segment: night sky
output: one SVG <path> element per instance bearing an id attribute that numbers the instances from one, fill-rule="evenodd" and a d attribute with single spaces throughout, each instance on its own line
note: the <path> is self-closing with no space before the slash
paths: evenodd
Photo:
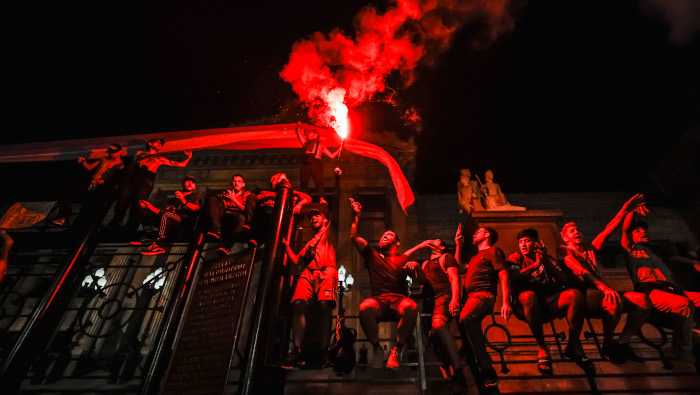
<path id="1" fill-rule="evenodd" d="M 386 78 L 397 104 L 368 103 L 351 110 L 352 135 L 360 139 L 365 132 L 391 130 L 403 138 L 415 138 L 418 148 L 415 188 L 420 193 L 454 193 L 459 169 L 467 166 L 480 175 L 491 168 L 505 192 L 636 191 L 647 178 L 649 172 L 680 137 L 699 125 L 700 91 L 700 27 L 700 6 L 692 1 L 544 1 L 512 2 L 513 27 L 489 41 L 490 25 L 472 21 L 457 32 L 449 49 L 417 65 L 414 84 L 405 87 L 399 75 Z M 308 122 L 290 85 L 278 75 L 288 60 L 293 43 L 318 31 L 327 33 L 336 27 L 352 35 L 354 14 L 369 3 L 386 10 L 387 1 L 341 1 L 261 2 L 221 1 L 196 2 L 147 0 L 119 2 L 3 2 L 0 6 L 2 37 L 2 114 L 5 143 L 215 128 L 252 124 Z M 410 107 L 416 108 L 422 119 L 420 132 L 400 117 Z M 655 3 L 690 8 L 667 19 Z"/>

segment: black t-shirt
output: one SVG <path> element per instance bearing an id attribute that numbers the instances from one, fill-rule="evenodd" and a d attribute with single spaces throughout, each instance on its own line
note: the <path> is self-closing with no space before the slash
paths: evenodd
<path id="1" fill-rule="evenodd" d="M 168 198 L 168 203 L 167 207 L 168 211 L 172 211 L 181 216 L 190 216 L 196 212 L 189 208 L 179 199 L 175 197 Z M 201 206 L 201 200 L 200 195 L 196 190 L 191 193 L 184 196 L 187 203 L 192 203 Z"/>
<path id="2" fill-rule="evenodd" d="M 374 248 L 366 246 L 361 252 L 369 273 L 372 296 L 376 296 L 389 293 L 406 295 L 407 290 L 406 277 L 408 273 L 404 266 L 408 261 L 407 255 L 400 255 L 392 257 L 384 256 Z"/>
<path id="3" fill-rule="evenodd" d="M 452 254 L 447 253 L 443 255 L 444 257 L 444 271 L 440 264 L 440 257 L 427 261 L 426 262 L 423 267 L 426 277 L 426 284 L 423 284 L 423 296 L 427 298 L 431 298 L 445 295 L 450 296 L 452 295 L 452 290 L 448 275 L 446 274 L 447 269 L 453 267 L 459 270 L 459 266 L 456 260 Z"/>
<path id="4" fill-rule="evenodd" d="M 526 257 L 519 252 L 513 252 L 508 258 L 508 262 L 518 274 L 512 276 L 515 280 L 512 285 L 516 294 L 530 289 L 538 294 L 548 294 L 557 292 L 563 290 L 563 286 L 566 282 L 566 276 L 558 266 L 553 256 L 547 255 L 543 262 L 529 274 L 523 275 L 519 273 L 522 268 L 534 264 L 534 261 Z"/>
<path id="5" fill-rule="evenodd" d="M 499 280 L 498 273 L 505 268 L 505 256 L 502 250 L 496 247 L 491 247 L 481 251 L 470 260 L 467 269 L 467 273 L 464 282 L 464 287 L 467 292 L 489 292 L 496 296 L 497 290 L 497 285 Z"/>

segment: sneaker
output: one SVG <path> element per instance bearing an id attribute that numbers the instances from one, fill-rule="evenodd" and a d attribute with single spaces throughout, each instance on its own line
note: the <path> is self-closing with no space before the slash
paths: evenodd
<path id="1" fill-rule="evenodd" d="M 623 364 L 627 361 L 620 347 L 617 343 L 611 343 L 609 344 L 604 344 L 601 351 L 605 358 L 606 358 L 611 362 L 618 364 Z"/>
<path id="2" fill-rule="evenodd" d="M 384 352 L 382 348 L 378 347 L 373 350 L 373 352 L 372 357 L 369 362 L 369 366 L 373 367 L 374 368 L 382 368 L 384 365 L 385 358 L 384 357 Z"/>
<path id="3" fill-rule="evenodd" d="M 51 223 L 57 226 L 62 226 L 66 225 L 66 219 L 64 218 L 57 218 L 50 221 Z"/>
<path id="4" fill-rule="evenodd" d="M 152 245 L 148 247 L 148 249 L 142 252 L 142 255 L 146 255 L 148 256 L 152 255 L 156 255 L 164 253 L 165 251 L 164 249 L 156 244 L 152 244 Z"/>
<path id="5" fill-rule="evenodd" d="M 210 231 L 206 233 L 206 235 L 210 240 L 217 241 L 221 240 L 221 237 L 219 232 L 216 232 Z"/>
<path id="6" fill-rule="evenodd" d="M 320 360 L 321 364 L 321 368 L 324 368 L 332 366 L 331 354 L 329 350 L 324 350 L 321 355 L 321 359 Z"/>
<path id="7" fill-rule="evenodd" d="M 219 256 L 220 257 L 224 257 L 228 256 L 228 252 L 229 252 L 227 248 L 222 246 L 218 248 L 217 253 Z"/>
<path id="8" fill-rule="evenodd" d="M 619 349 L 621 353 L 625 358 L 627 360 L 640 364 L 644 363 L 644 360 L 638 356 L 634 350 L 629 344 L 630 343 L 623 343 L 618 345 Z"/>
<path id="9" fill-rule="evenodd" d="M 399 368 L 400 351 L 396 345 L 395 347 L 393 347 L 388 358 L 386 365 L 387 368 L 395 370 Z"/>
<path id="10" fill-rule="evenodd" d="M 298 363 L 302 361 L 302 357 L 301 350 L 297 348 L 294 348 L 283 360 L 281 363 L 281 367 L 288 370 L 294 368 Z"/>
<path id="11" fill-rule="evenodd" d="M 490 367 L 488 370 L 483 373 L 484 385 L 485 387 L 490 388 L 496 387 L 498 385 L 499 381 L 498 375 L 493 367 Z"/>

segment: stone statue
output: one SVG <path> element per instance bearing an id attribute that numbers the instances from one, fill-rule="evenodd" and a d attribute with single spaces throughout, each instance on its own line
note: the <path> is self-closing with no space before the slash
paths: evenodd
<path id="1" fill-rule="evenodd" d="M 474 210 L 484 210 L 481 200 L 483 196 L 481 190 L 478 185 L 476 180 L 471 180 L 471 173 L 469 169 L 461 169 L 460 180 L 457 185 L 459 212 L 469 214 Z"/>
<path id="2" fill-rule="evenodd" d="M 484 194 L 486 205 L 486 210 L 509 211 L 526 211 L 525 207 L 510 205 L 505 196 L 502 192 L 499 184 L 494 182 L 493 183 L 494 176 L 492 171 L 488 170 L 485 174 L 485 182 L 482 184 L 481 189 Z"/>

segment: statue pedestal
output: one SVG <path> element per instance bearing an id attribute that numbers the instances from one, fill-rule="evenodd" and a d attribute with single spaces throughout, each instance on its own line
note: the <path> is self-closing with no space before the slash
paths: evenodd
<path id="1" fill-rule="evenodd" d="M 468 220 L 465 233 L 465 245 L 470 245 L 471 237 L 478 228 L 485 227 L 490 227 L 496 230 L 498 234 L 498 239 L 495 246 L 503 250 L 507 257 L 511 253 L 518 250 L 517 233 L 524 229 L 532 228 L 537 230 L 540 238 L 545 244 L 550 255 L 556 254 L 556 249 L 562 242 L 557 224 L 561 219 L 563 214 L 562 210 L 531 210 L 527 211 L 474 211 Z"/>

